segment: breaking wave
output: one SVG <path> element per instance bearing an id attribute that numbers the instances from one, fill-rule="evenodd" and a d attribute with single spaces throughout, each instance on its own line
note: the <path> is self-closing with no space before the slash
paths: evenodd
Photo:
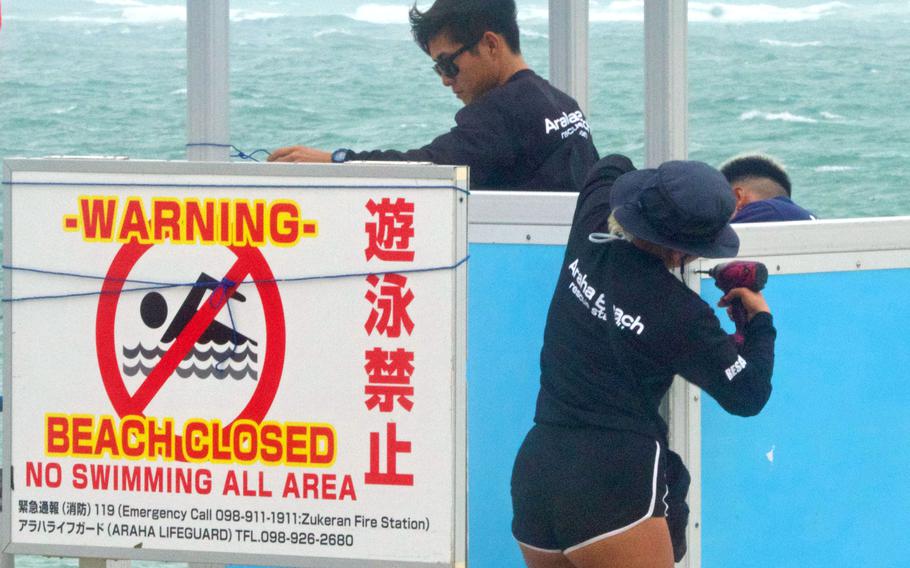
<path id="1" fill-rule="evenodd" d="M 842 11 L 850 7 L 847 3 L 835 1 L 815 4 L 799 7 L 784 7 L 763 3 L 741 5 L 721 2 L 689 2 L 688 7 L 688 22 L 743 23 L 791 23 L 817 20 Z M 612 2 L 592 3 L 589 10 L 589 21 L 594 22 L 643 22 L 644 0 L 617 0 Z M 548 16 L 548 9 L 544 7 L 534 7 L 519 10 L 519 20 L 546 20 Z"/>
<path id="2" fill-rule="evenodd" d="M 816 47 L 824 44 L 820 41 L 814 41 L 796 42 L 768 39 L 761 39 L 759 43 L 766 45 L 780 47 L 792 47 L 796 48 L 807 47 Z"/>
<path id="3" fill-rule="evenodd" d="M 522 37 L 535 38 L 549 39 L 549 34 L 539 32 L 532 30 L 525 29 L 521 31 Z"/>
<path id="4" fill-rule="evenodd" d="M 67 23 L 91 23 L 107 25 L 114 24 L 131 24 L 135 25 L 150 24 L 157 24 L 186 21 L 186 6 L 182 4 L 147 4 L 138 0 L 94 0 L 95 5 L 106 6 L 115 9 L 113 14 L 87 16 L 77 15 L 54 17 L 51 21 Z M 266 12 L 244 9 L 230 9 L 230 20 L 234 22 L 256 21 L 283 17 L 281 13 Z"/>
<path id="5" fill-rule="evenodd" d="M 326 29 L 318 30 L 311 35 L 315 38 L 319 38 L 325 36 L 335 35 L 350 36 L 356 35 L 352 32 L 347 30 L 336 28 L 328 28 Z"/>
<path id="6" fill-rule="evenodd" d="M 144 4 L 138 0 L 93 0 L 93 4 L 108 6 L 141 6 Z"/>
<path id="7" fill-rule="evenodd" d="M 741 114 L 739 118 L 741 121 L 745 121 L 757 119 L 763 119 L 769 121 L 778 121 L 800 123 L 817 123 L 819 120 L 809 117 L 793 114 L 787 111 L 777 113 L 769 112 L 765 112 L 757 110 L 751 110 Z"/>
<path id="8" fill-rule="evenodd" d="M 814 171 L 820 173 L 840 172 L 851 171 L 858 169 L 852 166 L 838 165 L 826 165 L 814 168 Z"/>
<path id="9" fill-rule="evenodd" d="M 689 2 L 689 22 L 749 23 L 792 23 L 818 20 L 850 7 L 847 3 L 834 1 L 799 7 L 782 7 L 764 3 L 739 5 L 735 4 L 704 2 Z"/>
<path id="10" fill-rule="evenodd" d="M 357 8 L 351 18 L 358 21 L 376 24 L 404 24 L 408 23 L 408 13 L 410 6 L 406 5 L 372 4 L 363 4 Z"/>

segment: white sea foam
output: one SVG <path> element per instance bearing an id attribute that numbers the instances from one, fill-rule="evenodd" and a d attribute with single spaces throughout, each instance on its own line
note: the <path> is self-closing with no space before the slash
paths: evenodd
<path id="1" fill-rule="evenodd" d="M 780 23 L 814 21 L 850 7 L 847 3 L 835 1 L 821 3 L 800 7 L 784 7 L 763 3 L 741 5 L 721 2 L 689 2 L 688 7 L 688 18 L 690 22 L 747 23 Z M 598 1 L 590 2 L 589 16 L 590 22 L 643 22 L 644 0 L 632 0 Z M 519 20 L 546 20 L 549 14 L 546 7 L 532 7 L 519 10 Z"/>
<path id="2" fill-rule="evenodd" d="M 186 95 L 187 93 L 187 88 L 179 88 L 170 92 L 169 95 Z"/>
<path id="3" fill-rule="evenodd" d="M 268 20 L 282 17 L 286 14 L 271 12 L 263 12 L 241 9 L 230 9 L 230 21 L 235 22 L 255 21 Z"/>
<path id="4" fill-rule="evenodd" d="M 94 3 L 98 5 L 113 6 L 141 6 L 144 4 L 138 0 L 93 0 Z"/>
<path id="5" fill-rule="evenodd" d="M 355 12 L 351 17 L 356 20 L 376 24 L 404 24 L 408 22 L 408 17 L 409 5 L 371 4 L 364 4 L 357 7 Z"/>
<path id="6" fill-rule="evenodd" d="M 761 3 L 740 5 L 734 4 L 706 2 L 693 2 L 689 4 L 689 22 L 750 23 L 787 23 L 809 21 L 814 21 L 849 7 L 847 3 L 834 1 L 799 7 L 784 7 Z"/>
<path id="7" fill-rule="evenodd" d="M 809 117 L 793 114 L 787 111 L 777 113 L 769 112 L 765 112 L 758 110 L 751 110 L 741 114 L 739 118 L 741 121 L 745 121 L 757 119 L 763 119 L 767 121 L 777 121 L 801 123 L 817 123 L 819 120 Z"/>
<path id="8" fill-rule="evenodd" d="M 336 28 L 328 28 L 326 29 L 319 30 L 313 33 L 313 38 L 318 38 L 329 35 L 335 35 L 354 36 L 353 32 L 347 30 Z"/>
<path id="9" fill-rule="evenodd" d="M 519 20 L 524 21 L 539 20 L 546 21 L 549 16 L 549 11 L 547 7 L 539 7 L 518 7 L 517 16 Z"/>
<path id="10" fill-rule="evenodd" d="M 858 169 L 852 166 L 836 165 L 826 165 L 814 168 L 815 172 L 823 173 L 852 171 Z"/>
<path id="11" fill-rule="evenodd" d="M 796 48 L 807 47 L 814 47 L 823 45 L 821 41 L 815 41 L 797 42 L 769 39 L 761 39 L 759 43 L 766 45 L 784 47 L 792 47 Z"/>
<path id="12" fill-rule="evenodd" d="M 56 108 L 51 110 L 51 114 L 66 114 L 78 108 L 78 105 L 68 105 L 70 106 Z"/>
<path id="13" fill-rule="evenodd" d="M 161 23 L 175 21 L 185 21 L 186 17 L 186 7 L 182 5 L 146 5 L 142 5 L 125 7 L 121 14 L 121 21 L 126 23 L 135 24 Z"/>
<path id="14" fill-rule="evenodd" d="M 760 3 L 741 5 L 719 2 L 690 2 L 688 12 L 689 22 L 750 23 L 797 22 L 817 20 L 848 7 L 846 3 L 836 1 L 789 8 Z M 129 23 L 134 24 L 185 21 L 185 5 L 154 5 L 135 0 L 93 0 L 96 4 L 123 8 L 120 19 L 100 17 L 75 19 L 79 16 L 60 17 L 56 21 L 91 21 L 97 23 Z M 590 22 L 643 22 L 644 0 L 591 1 L 589 16 Z M 358 6 L 350 17 L 359 21 L 377 24 L 407 24 L 410 5 L 404 4 L 366 3 Z M 278 13 L 236 9 L 231 9 L 231 20 L 236 22 L 277 18 L 283 15 Z M 518 16 L 521 21 L 545 21 L 550 17 L 546 6 L 533 6 L 519 9 Z M 797 47 L 817 44 L 815 42 L 783 42 L 770 44 Z M 523 32 L 530 37 L 540 37 L 531 33 Z"/>
<path id="15" fill-rule="evenodd" d="M 824 118 L 830 120 L 843 120 L 846 118 L 842 116 L 837 114 L 826 111 L 823 111 L 819 114 Z"/>
<path id="16" fill-rule="evenodd" d="M 94 0 L 95 4 L 114 7 L 120 10 L 118 15 L 92 16 L 71 15 L 52 18 L 51 21 L 69 23 L 90 23 L 106 25 L 126 23 L 136 25 L 181 22 L 186 21 L 186 6 L 175 4 L 157 5 L 147 4 L 137 0 Z M 280 17 L 284 14 L 241 9 L 230 9 L 230 18 L 232 22 L 238 22 L 264 20 Z"/>
<path id="17" fill-rule="evenodd" d="M 122 23 L 119 19 L 113 18 L 78 16 L 58 16 L 49 19 L 50 22 L 69 23 L 80 23 L 111 24 Z"/>
<path id="18" fill-rule="evenodd" d="M 549 35 L 545 33 L 537 32 L 533 30 L 522 29 L 521 32 L 522 37 L 535 38 L 539 38 L 548 39 Z"/>

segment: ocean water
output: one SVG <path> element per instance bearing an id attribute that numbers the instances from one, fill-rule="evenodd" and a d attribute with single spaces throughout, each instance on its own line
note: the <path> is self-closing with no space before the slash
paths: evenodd
<path id="1" fill-rule="evenodd" d="M 808 0 L 689 2 L 690 156 L 717 165 L 732 155 L 757 150 L 775 155 L 790 169 L 795 199 L 825 218 L 909 214 L 910 107 L 906 93 L 910 87 L 910 4 L 906 1 L 815 2 Z M 411 40 L 405 18 L 409 1 L 234 0 L 231 5 L 231 142 L 247 151 L 298 143 L 327 148 L 406 148 L 420 146 L 451 127 L 460 104 L 432 73 L 429 60 Z M 0 42 L 0 157 L 99 154 L 177 160 L 185 156 L 185 6 L 175 0 L 4 0 Z M 591 2 L 589 118 L 600 153 L 624 152 L 641 165 L 644 145 L 642 0 Z M 518 0 L 523 50 L 529 64 L 544 76 L 548 74 L 547 2 Z"/>
<path id="2" fill-rule="evenodd" d="M 824 218 L 910 215 L 910 33 L 910 1 L 729 0 L 725 2 L 689 2 L 689 71 L 690 157 L 718 165 L 730 156 L 753 150 L 773 154 L 786 165 L 793 180 L 795 199 Z M 231 142 L 246 151 L 298 143 L 325 148 L 407 148 L 419 146 L 451 127 L 460 103 L 437 79 L 426 56 L 413 44 L 405 18 L 410 1 L 374 0 L 234 0 L 231 4 Z M 185 9 L 179 0 L 3 0 L 0 34 L 0 157 L 103 154 L 155 159 L 182 159 L 185 153 L 186 98 Z M 600 154 L 625 153 L 641 166 L 644 148 L 642 0 L 637 0 L 591 1 L 589 119 Z M 523 51 L 530 66 L 548 76 L 547 1 L 518 0 Z M 39 568 L 75 565 L 75 561 L 30 557 L 17 560 L 25 566 Z"/>

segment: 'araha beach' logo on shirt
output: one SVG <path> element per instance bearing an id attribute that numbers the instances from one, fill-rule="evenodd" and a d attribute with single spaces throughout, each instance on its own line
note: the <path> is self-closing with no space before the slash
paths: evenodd
<path id="1" fill-rule="evenodd" d="M 578 132 L 581 136 L 586 138 L 589 133 L 589 128 L 581 109 L 570 114 L 563 112 L 561 116 L 551 119 L 545 117 L 546 136 L 555 131 L 562 131 L 560 135 L 562 139 L 567 138 L 574 133 Z"/>
<path id="2" fill-rule="evenodd" d="M 573 279 L 569 283 L 569 289 L 576 298 L 589 310 L 591 315 L 605 322 L 609 322 L 609 312 L 607 306 L 607 300 L 604 293 L 598 294 L 596 289 L 588 280 L 588 275 L 579 267 L 579 259 L 577 258 L 566 267 Z M 612 305 L 614 319 L 616 326 L 622 330 L 629 329 L 639 336 L 645 331 L 645 327 L 641 320 L 641 315 L 632 316 L 625 313 L 622 309 Z M 594 307 L 590 306 L 593 299 Z"/>
<path id="3" fill-rule="evenodd" d="M 622 309 L 614 305 L 613 306 L 614 320 L 616 325 L 622 330 L 628 329 L 634 332 L 638 335 L 641 335 L 645 328 L 641 320 L 641 315 L 636 315 L 633 319 L 633 316 L 625 313 Z"/>

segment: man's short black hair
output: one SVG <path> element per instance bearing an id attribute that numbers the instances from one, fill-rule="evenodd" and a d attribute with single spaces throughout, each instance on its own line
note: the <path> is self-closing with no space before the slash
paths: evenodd
<path id="1" fill-rule="evenodd" d="M 735 158 L 725 163 L 720 170 L 731 185 L 735 184 L 749 178 L 765 178 L 774 181 L 786 191 L 787 197 L 791 196 L 791 182 L 783 167 L 770 157 L 759 155 L 749 155 Z"/>
<path id="2" fill-rule="evenodd" d="M 429 53 L 428 43 L 442 33 L 446 33 L 451 41 L 465 45 L 476 44 L 487 30 L 502 35 L 510 49 L 516 54 L 520 53 L 519 31 L 517 23 L 515 0 L 437 0 L 430 8 L 421 13 L 414 4 L 409 13 L 412 31 L 415 40 L 424 52 Z"/>

